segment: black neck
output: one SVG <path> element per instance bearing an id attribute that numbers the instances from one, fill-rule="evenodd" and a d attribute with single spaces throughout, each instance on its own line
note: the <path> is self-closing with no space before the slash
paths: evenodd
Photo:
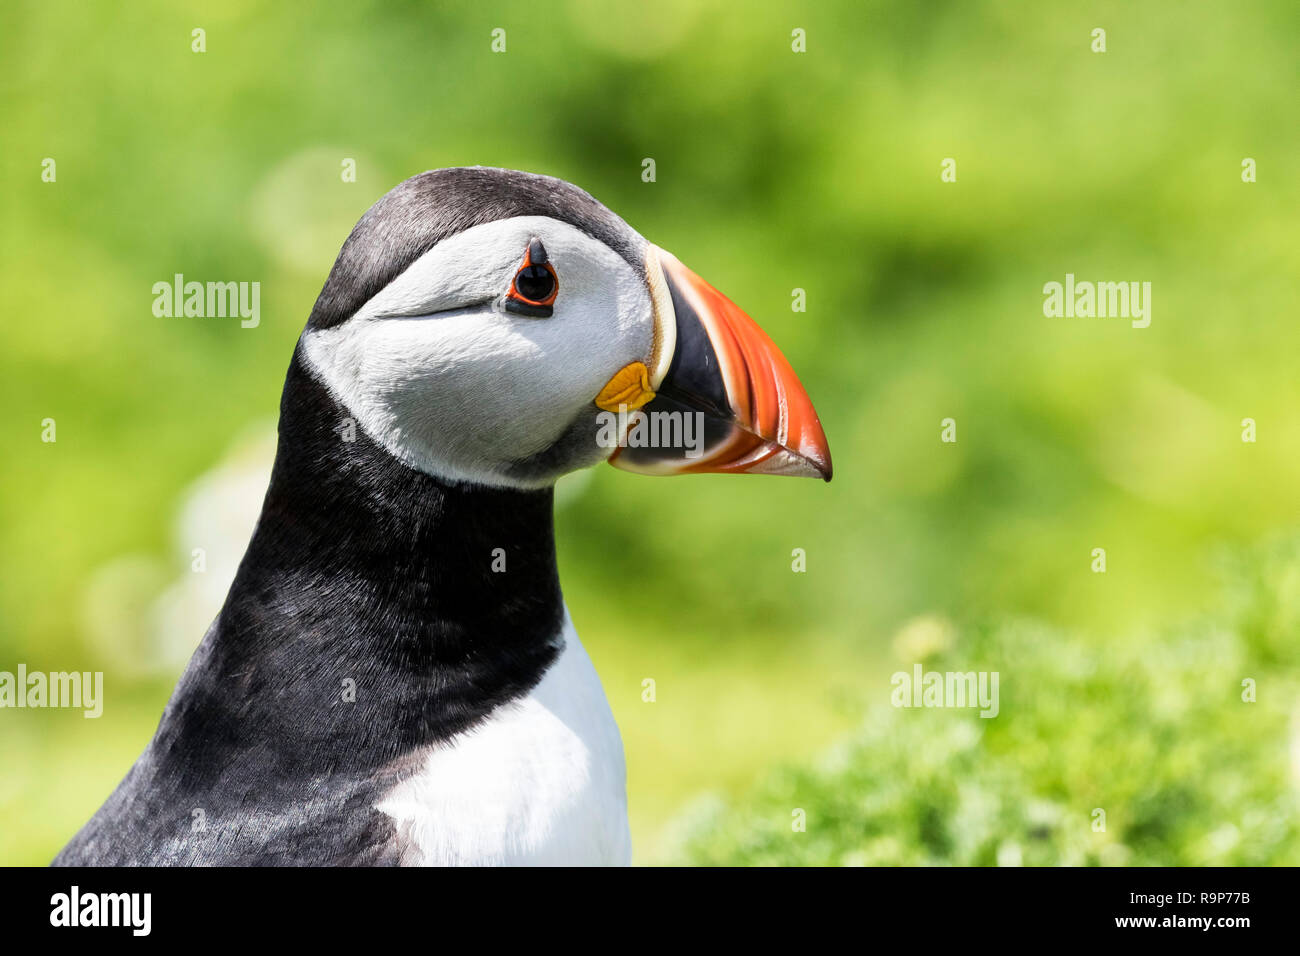
<path id="1" fill-rule="evenodd" d="M 359 430 L 347 428 L 348 414 L 294 357 L 282 400 L 279 449 L 261 517 L 215 630 L 208 668 L 241 681 L 240 703 L 283 731 L 317 741 L 333 760 L 348 760 L 376 747 L 395 754 L 467 729 L 498 704 L 529 691 L 560 650 L 563 609 L 555 558 L 551 490 L 499 489 L 445 482 L 403 465 Z M 345 701 L 346 680 L 355 681 L 355 703 Z"/>

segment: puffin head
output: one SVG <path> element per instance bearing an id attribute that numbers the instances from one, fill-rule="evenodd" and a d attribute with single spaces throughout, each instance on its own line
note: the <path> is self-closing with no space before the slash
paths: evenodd
<path id="1" fill-rule="evenodd" d="M 478 167 L 429 171 L 402 182 L 366 212 L 343 245 L 299 342 L 305 366 L 371 439 L 408 466 L 444 480 L 502 487 L 544 488 L 565 473 L 605 460 L 623 469 L 642 473 L 739 472 L 831 477 L 830 449 L 810 399 L 775 344 L 737 306 L 665 251 L 651 244 L 587 193 L 560 179 L 508 170 Z"/>

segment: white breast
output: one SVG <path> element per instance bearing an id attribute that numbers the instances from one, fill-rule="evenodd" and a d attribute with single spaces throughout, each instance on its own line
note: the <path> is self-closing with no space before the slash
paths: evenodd
<path id="1" fill-rule="evenodd" d="M 428 750 L 417 773 L 386 794 L 375 806 L 396 821 L 403 862 L 415 865 L 628 865 L 631 853 L 626 804 L 624 757 L 621 738 L 597 675 L 565 610 L 563 652 L 528 696 L 497 709 L 476 728 Z"/>

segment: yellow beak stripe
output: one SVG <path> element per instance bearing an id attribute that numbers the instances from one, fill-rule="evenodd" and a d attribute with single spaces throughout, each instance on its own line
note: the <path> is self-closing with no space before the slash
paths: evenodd
<path id="1" fill-rule="evenodd" d="M 638 409 L 655 398 L 655 392 L 650 388 L 648 368 L 644 363 L 637 361 L 629 364 L 617 372 L 601 390 L 594 402 L 600 408 L 607 411 L 616 412 L 622 407 L 631 410 Z"/>

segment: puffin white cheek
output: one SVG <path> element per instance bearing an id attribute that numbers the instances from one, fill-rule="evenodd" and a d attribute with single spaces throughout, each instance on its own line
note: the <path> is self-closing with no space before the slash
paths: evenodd
<path id="1" fill-rule="evenodd" d="M 621 259 L 598 268 L 572 261 L 563 271 L 560 300 L 552 318 L 523 318 L 484 308 L 419 317 L 362 318 L 328 330 L 309 332 L 303 341 L 309 362 L 356 419 L 363 430 L 395 456 L 417 469 L 456 480 L 511 484 L 544 483 L 567 469 L 595 463 L 596 406 L 592 403 L 615 372 L 630 363 L 647 361 L 653 348 L 654 321 L 645 283 Z M 591 449 L 585 447 L 583 415 L 591 413 Z M 520 471 L 520 463 L 541 458 L 536 472 Z"/>
<path id="2" fill-rule="evenodd" d="M 574 288 L 572 283 L 561 290 L 568 295 L 562 305 L 557 305 L 555 318 L 534 333 L 523 332 L 543 345 L 546 355 L 546 369 L 553 373 L 552 395 L 567 393 L 571 408 L 591 403 L 617 370 L 634 361 L 648 362 L 654 343 L 654 325 L 653 312 L 645 284 L 621 259 L 598 270 L 589 270 L 582 274 L 586 281 Z"/>
<path id="3" fill-rule="evenodd" d="M 478 315 L 425 320 L 439 325 L 418 330 L 398 329 L 366 354 L 364 374 L 375 396 L 381 396 L 392 439 L 413 459 L 443 458 L 474 471 L 542 450 L 562 432 L 567 418 L 555 399 L 560 382 L 548 371 L 546 352 L 537 344 L 515 335 L 491 317 Z"/>

